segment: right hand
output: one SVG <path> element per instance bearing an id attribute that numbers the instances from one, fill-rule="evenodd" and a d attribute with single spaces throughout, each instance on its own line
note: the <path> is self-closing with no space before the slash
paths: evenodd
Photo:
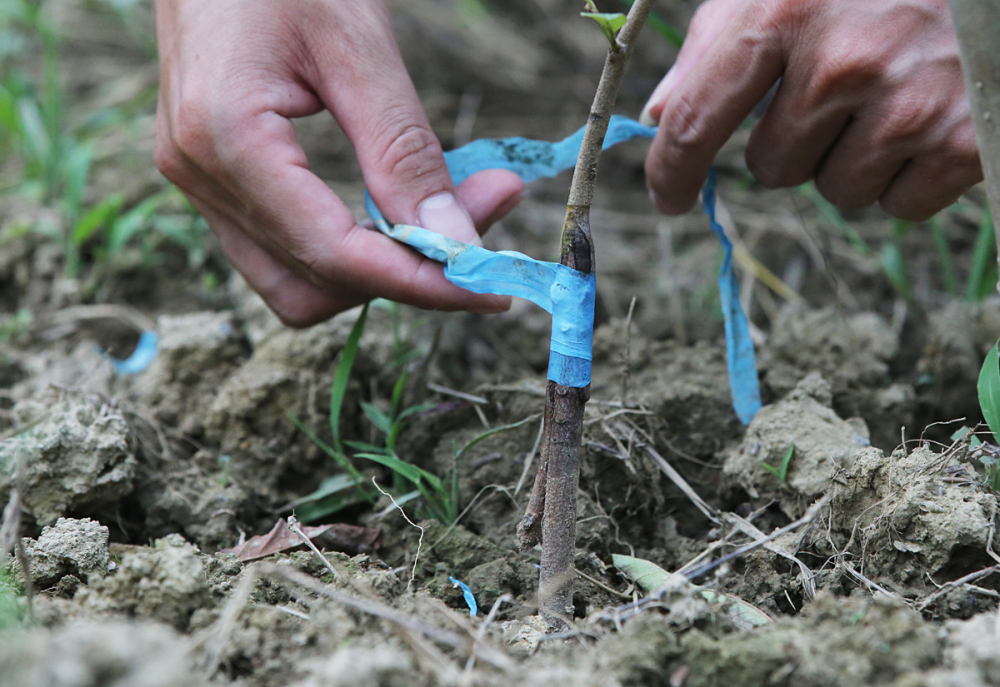
<path id="1" fill-rule="evenodd" d="M 780 85 L 763 118 L 755 126 L 746 149 L 746 164 L 757 180 L 767 187 L 797 186 L 813 178 L 821 195 L 843 210 L 860 209 L 878 202 L 889 214 L 920 222 L 946 207 L 983 178 L 960 65 L 958 46 L 946 0 L 709 0 L 699 7 L 676 63 L 653 94 L 643 113 L 661 125 L 647 156 L 646 171 L 655 202 L 662 211 L 677 215 L 693 206 L 715 154 L 780 77 Z"/>
<path id="2" fill-rule="evenodd" d="M 387 237 L 358 224 L 344 203 L 311 170 L 289 120 L 328 110 L 354 145 L 366 185 L 379 208 L 391 222 L 416 224 L 466 242 L 480 243 L 479 235 L 516 205 L 523 187 L 517 175 L 501 170 L 482 171 L 455 188 L 446 169 L 440 145 L 423 112 L 396 45 L 388 12 L 379 1 L 307 0 L 292 3 L 257 0 L 155 0 L 161 71 L 156 138 L 156 163 L 162 173 L 182 190 L 209 223 L 231 261 L 286 325 L 308 326 L 377 296 L 425 308 L 498 312 L 509 308 L 509 297 L 473 294 L 446 281 L 441 266 Z"/>

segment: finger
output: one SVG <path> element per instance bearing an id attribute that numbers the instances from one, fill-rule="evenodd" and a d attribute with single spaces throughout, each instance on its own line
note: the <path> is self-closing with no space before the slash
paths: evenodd
<path id="1" fill-rule="evenodd" d="M 484 235 L 492 224 L 506 216 L 520 201 L 524 186 L 520 178 L 511 171 L 497 169 L 481 171 L 470 176 L 457 187 L 456 194 L 463 206 L 467 208 L 479 234 Z"/>
<path id="2" fill-rule="evenodd" d="M 982 170 L 977 161 L 971 162 L 967 160 L 950 165 L 938 156 L 926 155 L 915 159 L 906 164 L 879 199 L 881 207 L 890 214 L 901 219 L 912 221 L 924 221 L 954 203 L 968 188 L 982 180 Z"/>
<path id="3" fill-rule="evenodd" d="M 876 202 L 915 152 L 910 145 L 876 149 L 870 121 L 859 121 L 851 124 L 829 152 L 827 157 L 815 173 L 815 185 L 821 195 L 843 212 L 865 208 Z"/>
<path id="4" fill-rule="evenodd" d="M 799 185 L 813 178 L 828 152 L 848 126 L 854 112 L 859 106 L 858 97 L 843 97 L 842 93 L 833 94 L 817 87 L 816 70 L 812 60 L 797 60 L 786 69 L 775 95 L 761 119 L 753 129 L 745 153 L 748 168 L 757 180 L 767 187 L 774 188 Z"/>
<path id="5" fill-rule="evenodd" d="M 246 211 L 236 224 L 255 236 L 266 233 L 266 244 L 278 259 L 308 277 L 320 289 L 345 288 L 358 293 L 375 295 L 423 308 L 449 310 L 503 311 L 509 307 L 509 298 L 474 294 L 450 283 L 444 278 L 441 265 L 423 258 L 400 243 L 356 224 L 350 211 L 308 167 L 304 153 L 297 143 L 291 121 L 270 110 L 246 118 L 237 126 L 238 142 L 233 141 L 230 163 L 241 183 L 239 194 Z"/>
<path id="6" fill-rule="evenodd" d="M 780 37 L 772 27 L 774 22 L 763 22 L 754 3 L 746 3 L 727 25 L 704 55 L 683 79 L 677 82 L 665 101 L 659 120 L 659 128 L 646 158 L 646 174 L 655 202 L 661 211 L 671 214 L 684 213 L 694 204 L 714 155 L 781 75 L 784 61 Z"/>
<path id="7" fill-rule="evenodd" d="M 307 327 L 326 320 L 336 314 L 369 300 L 366 296 L 345 290 L 332 294 L 318 288 L 270 255 L 239 228 L 198 200 L 191 201 L 209 223 L 234 268 L 241 274 L 253 290 L 259 294 L 267 305 L 287 327 Z"/>
<path id="8" fill-rule="evenodd" d="M 377 206 L 390 221 L 418 225 L 465 242 L 481 244 L 472 219 L 456 198 L 452 181 L 443 157 L 441 146 L 426 117 L 397 48 L 389 15 L 380 3 L 367 3 L 361 18 L 352 18 L 352 26 L 359 21 L 365 22 L 363 29 L 341 32 L 345 40 L 331 41 L 322 33 L 306 39 L 313 63 L 312 85 L 354 145 L 367 187 Z"/>
<path id="9" fill-rule="evenodd" d="M 639 121 L 647 126 L 651 126 L 658 122 L 667 97 L 675 84 L 684 79 L 691 70 L 711 47 L 725 28 L 731 17 L 739 8 L 739 0 L 709 0 L 700 6 L 693 17 L 683 43 L 674 64 L 654 90 L 640 114 Z"/>

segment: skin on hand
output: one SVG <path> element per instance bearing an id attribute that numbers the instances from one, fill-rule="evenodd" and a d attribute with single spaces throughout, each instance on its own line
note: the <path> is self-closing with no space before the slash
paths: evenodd
<path id="1" fill-rule="evenodd" d="M 440 145 L 427 120 L 399 54 L 388 13 L 379 0 L 274 2 L 259 0 L 155 0 L 161 71 L 156 138 L 156 166 L 184 192 L 207 220 L 233 264 L 287 326 L 308 326 L 378 295 L 424 308 L 497 312 L 509 307 L 509 297 L 474 294 L 449 283 L 440 266 L 381 234 L 358 224 L 347 207 L 311 170 L 289 120 L 328 110 L 354 145 L 367 187 L 389 221 L 416 224 L 467 242 L 480 243 L 479 235 L 516 205 L 523 187 L 518 176 L 497 169 L 472 176 L 456 189 L 447 172 Z"/>
<path id="2" fill-rule="evenodd" d="M 687 211 L 695 203 L 706 173 L 718 150 L 780 78 L 780 84 L 765 114 L 753 130 L 745 153 L 748 168 L 761 183 L 770 188 L 799 185 L 813 178 L 821 194 L 842 210 L 862 209 L 876 202 L 899 219 L 924 220 L 956 201 L 959 195 L 983 178 L 960 67 L 958 47 L 946 0 L 708 0 L 698 10 L 678 59 L 647 103 L 643 114 L 660 125 L 645 164 L 652 197 L 662 211 L 673 215 Z"/>

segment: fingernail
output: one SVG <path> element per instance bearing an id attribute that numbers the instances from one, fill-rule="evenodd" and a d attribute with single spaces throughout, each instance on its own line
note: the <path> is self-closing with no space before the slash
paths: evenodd
<path id="1" fill-rule="evenodd" d="M 449 192 L 440 192 L 425 199 L 418 207 L 418 217 L 421 225 L 425 228 L 453 239 L 480 246 L 482 242 L 468 213 L 458 202 L 454 195 Z"/>
<path id="2" fill-rule="evenodd" d="M 660 106 L 665 102 L 677 78 L 677 72 L 675 66 L 671 68 L 654 90 L 647 102 L 644 106 L 639 117 L 639 122 L 646 126 L 653 126 L 657 124 L 659 112 L 654 116 L 652 112 L 653 108 Z"/>

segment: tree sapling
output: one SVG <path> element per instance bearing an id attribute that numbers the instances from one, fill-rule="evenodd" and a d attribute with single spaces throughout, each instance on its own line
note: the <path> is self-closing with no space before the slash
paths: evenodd
<path id="1" fill-rule="evenodd" d="M 590 387 L 569 387 L 550 380 L 547 385 L 540 463 L 526 512 L 518 528 L 518 545 L 523 549 L 542 544 L 539 602 L 542 612 L 552 619 L 571 618 L 573 613 L 572 595 L 575 572 L 574 560 L 576 531 L 576 497 L 579 481 L 579 452 L 582 436 L 585 405 L 590 396 Z M 595 272 L 595 258 L 589 215 L 596 184 L 597 168 L 612 111 L 631 50 L 652 6 L 652 0 L 637 0 L 630 10 L 626 21 L 616 33 L 611 28 L 610 45 L 587 125 L 572 181 L 561 237 L 560 263 L 586 274 Z M 607 36 L 609 29 L 607 15 L 598 20 Z"/>

